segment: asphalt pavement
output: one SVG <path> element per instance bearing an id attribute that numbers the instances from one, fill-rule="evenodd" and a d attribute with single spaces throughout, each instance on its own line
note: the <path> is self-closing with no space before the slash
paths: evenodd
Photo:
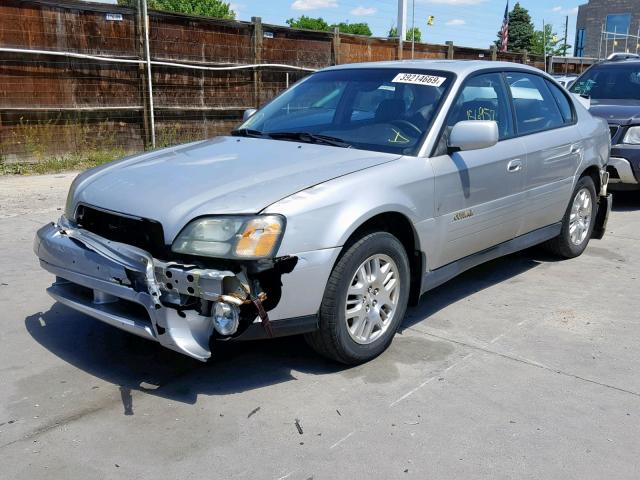
<path id="1" fill-rule="evenodd" d="M 411 309 L 390 350 L 372 362 L 351 369 L 316 356 L 300 338 L 218 345 L 211 363 L 203 364 L 84 316 L 55 303 L 44 291 L 54 278 L 40 269 L 31 248 L 35 229 L 60 215 L 72 174 L 0 178 L 0 479 L 9 479 L 387 479 L 637 479 L 640 468 L 640 271 L 640 193 L 617 194 L 605 239 L 592 242 L 582 257 L 560 262 L 536 248 L 479 266 L 424 296 L 419 306 Z"/>

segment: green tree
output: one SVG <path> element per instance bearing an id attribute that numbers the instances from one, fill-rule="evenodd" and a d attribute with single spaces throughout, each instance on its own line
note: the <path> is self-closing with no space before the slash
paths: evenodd
<path id="1" fill-rule="evenodd" d="M 191 15 L 212 17 L 226 19 L 235 19 L 235 12 L 230 8 L 230 4 L 220 0 L 148 0 L 147 4 L 149 9 L 166 11 Z M 138 0 L 118 0 L 119 5 L 137 8 L 138 4 Z"/>
<path id="2" fill-rule="evenodd" d="M 513 9 L 509 14 L 509 27 L 508 50 L 516 52 L 527 50 L 530 48 L 535 29 L 528 10 L 524 8 L 517 2 Z M 498 38 L 495 43 L 499 48 L 501 45 L 501 37 L 500 32 L 497 33 Z"/>
<path id="3" fill-rule="evenodd" d="M 323 31 L 329 31 L 333 28 L 321 17 L 315 18 L 302 15 L 297 19 L 291 18 L 285 21 L 291 28 L 295 28 L 312 30 Z"/>
<path id="4" fill-rule="evenodd" d="M 565 46 L 562 39 L 558 38 L 557 33 L 553 32 L 552 25 L 546 24 L 544 30 L 544 34 L 542 30 L 535 31 L 532 37 L 529 51 L 534 54 L 543 55 L 546 50 L 546 55 L 564 56 L 571 47 L 570 45 Z"/>
<path id="5" fill-rule="evenodd" d="M 411 41 L 415 38 L 415 42 L 421 42 L 421 31 L 417 26 L 412 29 L 407 29 L 406 37 L 406 41 Z M 388 34 L 388 38 L 397 38 L 398 34 L 397 27 L 391 27 L 391 28 Z"/>
<path id="6" fill-rule="evenodd" d="M 341 33 L 354 34 L 360 35 L 371 36 L 372 33 L 368 24 L 366 23 L 354 23 L 342 22 L 338 24 L 331 25 L 331 28 L 338 28 Z"/>

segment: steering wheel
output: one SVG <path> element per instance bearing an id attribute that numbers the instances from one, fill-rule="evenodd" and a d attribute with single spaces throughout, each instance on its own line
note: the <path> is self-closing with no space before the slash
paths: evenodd
<path id="1" fill-rule="evenodd" d="M 411 122 L 406 120 L 401 119 L 397 119 L 390 122 L 391 124 L 400 127 L 398 128 L 407 127 L 419 136 L 423 134 L 422 130 L 417 126 Z"/>

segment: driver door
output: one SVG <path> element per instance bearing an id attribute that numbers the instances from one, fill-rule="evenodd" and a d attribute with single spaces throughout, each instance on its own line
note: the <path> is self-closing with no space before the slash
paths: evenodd
<path id="1" fill-rule="evenodd" d="M 430 269 L 437 268 L 514 238 L 520 226 L 521 221 L 519 211 L 524 200 L 526 152 L 523 141 L 515 136 L 511 107 L 505 83 L 500 73 L 489 73 L 471 77 L 463 86 L 449 114 L 437 154 L 431 160 L 435 176 L 435 211 L 438 248 L 434 249 L 436 253 L 429 263 Z M 456 123 L 463 120 L 490 120 L 497 121 L 500 141 L 492 147 L 478 150 L 450 152 L 447 148 L 448 134 Z"/>

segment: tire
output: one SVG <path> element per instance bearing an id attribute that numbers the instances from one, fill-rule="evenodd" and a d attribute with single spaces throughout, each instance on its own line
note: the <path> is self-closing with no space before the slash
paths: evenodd
<path id="1" fill-rule="evenodd" d="M 318 353 L 337 362 L 352 365 L 363 363 L 375 358 L 387 349 L 404 317 L 407 308 L 410 286 L 410 274 L 408 256 L 403 246 L 395 236 L 384 232 L 368 233 L 347 248 L 334 267 L 327 283 L 319 313 L 319 330 L 305 336 L 308 343 Z M 380 274 L 375 274 L 377 262 Z"/>
<path id="2" fill-rule="evenodd" d="M 586 248 L 588 244 L 594 228 L 598 205 L 597 200 L 597 196 L 593 180 L 589 175 L 579 178 L 562 221 L 562 226 L 561 233 L 556 237 L 548 241 L 545 245 L 548 251 L 564 259 L 574 258 L 582 254 Z M 589 204 L 590 204 L 588 212 L 584 208 L 584 201 L 581 202 L 578 197 L 584 199 L 588 197 Z M 576 211 L 576 204 L 581 204 L 582 206 Z M 574 219 L 577 212 L 580 218 Z"/>

